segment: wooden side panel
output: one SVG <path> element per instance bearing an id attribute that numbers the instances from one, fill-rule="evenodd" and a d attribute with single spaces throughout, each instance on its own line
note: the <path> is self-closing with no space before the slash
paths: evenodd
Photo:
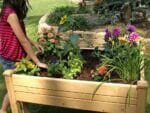
<path id="1" fill-rule="evenodd" d="M 20 75 L 13 75 L 13 82 L 16 98 L 19 102 L 20 101 L 35 103 L 62 107 L 73 108 L 78 109 L 95 111 L 113 113 L 125 113 L 125 109 L 127 113 L 136 113 L 137 101 L 137 94 L 136 85 L 131 86 L 129 85 L 122 84 L 102 83 L 86 81 L 70 80 L 59 79 L 43 77 L 41 80 L 41 77 L 26 76 Z M 130 104 L 128 104 L 127 97 L 127 93 L 128 93 L 130 88 L 131 88 L 130 97 Z M 95 90 L 99 85 L 100 83 L 101 85 L 98 89 L 95 94 L 93 94 Z"/>
<path id="2" fill-rule="evenodd" d="M 22 93 L 22 92 L 34 94 L 45 95 L 53 96 L 62 97 L 68 98 L 79 99 L 93 101 L 98 101 L 105 102 L 118 103 L 125 104 L 126 102 L 126 105 L 129 101 L 128 98 L 124 97 L 114 96 L 110 96 L 98 94 L 94 95 L 86 93 L 82 93 L 72 92 L 65 91 L 49 90 L 37 88 L 25 87 L 17 86 L 13 86 L 15 87 L 14 89 L 16 93 Z M 136 105 L 136 102 L 137 104 L 136 98 L 130 98 L 130 105 Z"/>
<path id="3" fill-rule="evenodd" d="M 130 86 L 132 89 L 130 93 L 131 94 L 130 97 L 135 98 L 137 98 L 137 94 L 136 85 L 131 86 L 126 84 L 122 84 L 106 83 L 101 83 L 88 81 L 70 80 L 59 79 L 43 77 L 41 80 L 41 77 L 26 76 L 20 75 L 14 75 L 13 77 L 13 81 L 14 85 L 18 86 L 22 86 L 38 88 L 46 89 L 51 90 L 65 91 L 69 92 L 84 93 L 93 94 L 94 91 L 96 90 L 96 92 L 95 94 L 108 95 L 122 97 L 126 97 L 128 92 L 129 92 Z M 99 84 L 103 84 L 97 90 L 95 89 L 97 88 Z"/>
<path id="4" fill-rule="evenodd" d="M 23 93 L 25 92 L 20 93 L 16 92 L 16 94 L 15 94 L 17 98 L 17 100 L 19 100 L 27 102 L 42 104 L 56 106 L 71 108 L 78 109 L 94 111 L 102 112 L 113 113 L 125 113 L 125 104 L 115 103 L 102 102 L 98 101 L 93 101 L 77 99 L 61 97 L 54 96 L 42 95 L 27 93 Z M 126 109 L 126 113 L 136 113 L 136 105 L 132 105 L 128 106 L 127 104 Z"/>

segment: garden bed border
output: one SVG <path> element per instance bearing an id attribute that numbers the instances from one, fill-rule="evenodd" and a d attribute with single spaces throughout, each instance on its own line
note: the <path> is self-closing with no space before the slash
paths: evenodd
<path id="1" fill-rule="evenodd" d="M 140 80 L 137 83 L 137 85 L 124 84 L 116 83 L 105 83 L 88 81 L 74 80 L 69 80 L 56 78 L 40 77 L 31 76 L 23 75 L 24 74 L 19 75 L 13 74 L 15 70 L 6 70 L 3 74 L 5 78 L 6 86 L 8 90 L 8 96 L 9 96 L 12 113 L 22 113 L 21 110 L 21 102 L 26 102 L 46 105 L 62 107 L 69 108 L 85 110 L 101 112 L 114 113 L 145 113 L 146 99 L 147 95 L 148 85 L 147 81 L 144 80 L 144 75 L 142 75 Z M 130 97 L 130 98 L 128 103 L 128 96 Z M 95 89 L 97 89 L 96 91 L 95 93 Z M 130 89 L 130 94 L 129 92 Z"/>

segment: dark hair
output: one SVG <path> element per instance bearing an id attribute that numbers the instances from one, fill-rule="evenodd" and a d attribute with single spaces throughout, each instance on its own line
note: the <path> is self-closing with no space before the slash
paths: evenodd
<path id="1" fill-rule="evenodd" d="M 7 6 L 8 6 L 12 7 L 15 11 L 19 19 L 22 20 L 26 17 L 28 10 L 29 6 L 31 9 L 31 6 L 28 1 L 29 0 L 3 0 L 3 2 L 2 9 Z"/>

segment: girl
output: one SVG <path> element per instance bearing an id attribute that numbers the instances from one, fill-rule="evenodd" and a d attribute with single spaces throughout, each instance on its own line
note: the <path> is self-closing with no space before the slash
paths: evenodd
<path id="1" fill-rule="evenodd" d="M 27 55 L 32 59 L 35 64 L 41 68 L 47 68 L 47 65 L 43 63 L 41 63 L 37 57 L 32 49 L 32 46 L 34 46 L 39 50 L 42 52 L 43 52 L 43 48 L 39 45 L 31 42 L 27 36 L 25 30 L 24 22 L 23 21 L 27 14 L 28 10 L 28 9 L 30 6 L 28 0 L 3 0 L 2 11 L 1 9 L 0 20 L 0 64 L 3 66 L 4 70 L 8 69 L 12 69 L 16 67 L 14 65 L 16 61 L 18 61 L 23 58 Z M 8 95 L 6 94 L 3 101 L 2 106 L 0 110 L 0 113 L 6 113 L 9 103 Z M 29 112 L 27 111 L 29 110 L 25 110 L 25 113 Z"/>

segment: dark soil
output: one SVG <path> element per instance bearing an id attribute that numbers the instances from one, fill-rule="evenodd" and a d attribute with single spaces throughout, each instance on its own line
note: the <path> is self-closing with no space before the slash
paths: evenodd
<path id="1" fill-rule="evenodd" d="M 82 50 L 82 52 L 81 53 L 84 60 L 84 65 L 81 73 L 75 78 L 73 79 L 82 80 L 87 80 L 91 81 L 92 79 L 92 71 L 96 69 L 96 67 L 99 63 L 99 61 L 95 59 L 91 56 L 92 50 Z M 47 77 L 52 76 L 46 71 L 48 70 L 42 69 L 41 68 L 40 76 L 44 77 L 47 76 Z M 55 75 L 56 78 L 60 78 L 61 75 Z M 37 56 L 41 58 L 42 57 L 40 54 Z M 51 57 L 47 58 L 49 59 L 53 58 Z"/>
<path id="2" fill-rule="evenodd" d="M 83 80 L 90 81 L 94 81 L 92 76 L 93 74 L 93 73 L 97 67 L 100 63 L 102 61 L 97 60 L 99 59 L 93 58 L 91 54 L 92 54 L 93 50 L 82 50 L 82 52 L 81 53 L 84 60 L 84 65 L 82 70 L 80 74 L 76 75 L 78 76 L 73 79 L 78 80 Z M 122 83 L 127 84 L 129 83 L 136 84 L 137 81 L 132 81 L 128 82 L 121 79 L 119 77 L 117 74 L 118 73 L 112 73 L 111 76 L 111 82 L 116 83 Z M 43 69 L 41 69 L 40 76 L 43 77 L 49 77 L 62 78 L 62 75 L 56 75 L 54 76 L 47 72 L 47 70 Z M 51 57 L 47 58 L 50 59 L 50 58 Z"/>
<path id="3" fill-rule="evenodd" d="M 75 79 L 80 80 L 92 80 L 92 71 L 94 71 L 99 64 L 99 61 L 96 59 L 95 59 L 91 56 L 92 50 L 86 50 L 82 51 L 81 55 L 82 54 L 85 61 L 85 63 L 83 67 L 82 71 L 78 77 Z"/>

